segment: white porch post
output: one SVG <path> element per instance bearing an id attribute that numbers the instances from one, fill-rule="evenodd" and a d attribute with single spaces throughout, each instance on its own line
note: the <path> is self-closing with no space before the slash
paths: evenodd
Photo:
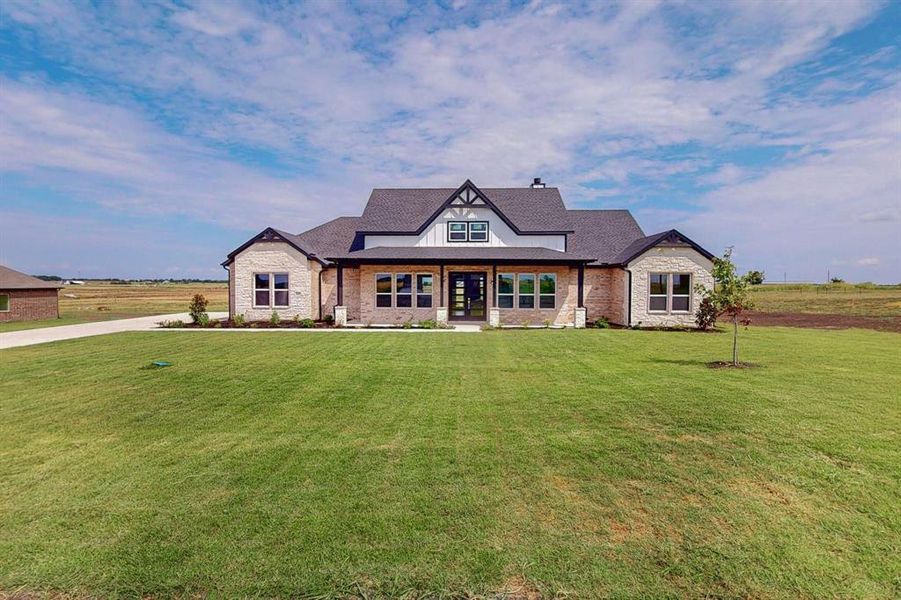
<path id="1" fill-rule="evenodd" d="M 436 320 L 439 325 L 443 326 L 448 324 L 448 307 L 437 307 Z"/>
<path id="2" fill-rule="evenodd" d="M 347 306 L 334 306 L 334 322 L 335 326 L 340 327 L 345 327 L 347 324 Z"/>
<path id="3" fill-rule="evenodd" d="M 574 324 L 574 328 L 586 328 L 587 309 L 583 307 L 575 307 Z"/>
<path id="4" fill-rule="evenodd" d="M 500 327 L 500 313 L 499 308 L 493 307 L 489 309 L 489 325 L 492 327 Z"/>

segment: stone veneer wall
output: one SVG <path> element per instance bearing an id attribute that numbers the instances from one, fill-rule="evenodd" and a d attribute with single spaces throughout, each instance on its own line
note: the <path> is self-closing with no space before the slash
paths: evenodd
<path id="1" fill-rule="evenodd" d="M 701 284 L 708 288 L 712 288 L 714 284 L 712 273 L 712 262 L 690 247 L 657 247 L 649 250 L 631 262 L 626 267 L 632 274 L 631 315 L 631 326 L 640 323 L 644 326 L 662 327 L 677 326 L 695 326 L 694 314 L 702 296 L 695 291 L 695 285 Z M 692 289 L 691 303 L 688 312 L 674 313 L 649 312 L 648 307 L 649 274 L 653 272 L 676 273 L 691 273 L 692 277 L 691 285 Z"/>
<path id="2" fill-rule="evenodd" d="M 359 268 L 358 291 L 360 323 L 391 324 L 437 318 L 437 309 L 441 304 L 440 266 L 435 265 L 364 265 Z M 574 320 L 574 310 L 577 305 L 577 270 L 566 266 L 504 265 L 497 268 L 497 273 L 557 273 L 556 305 L 554 309 L 500 309 L 501 324 L 521 324 L 526 321 L 537 326 L 548 320 L 555 324 L 572 325 Z M 432 308 L 376 308 L 375 303 L 375 273 L 431 273 L 434 277 Z M 449 273 L 454 272 L 485 272 L 487 276 L 486 287 L 486 302 L 489 308 L 494 305 L 494 284 L 491 265 L 445 265 L 443 292 L 446 307 L 449 287 Z M 345 300 L 351 297 L 345 276 Z"/>
<path id="3" fill-rule="evenodd" d="M 17 289 L 10 290 L 0 290 L 0 294 L 9 294 L 9 311 L 0 312 L 0 322 L 48 319 L 58 317 L 58 289 L 35 289 L 31 290 Z"/>
<path id="4" fill-rule="evenodd" d="M 587 267 L 585 271 L 584 284 L 584 305 L 587 310 L 587 320 L 589 324 L 602 317 L 606 317 L 610 322 L 621 325 L 625 324 L 626 320 L 627 272 L 620 268 L 603 268 Z"/>
<path id="5" fill-rule="evenodd" d="M 234 291 L 233 314 L 243 314 L 247 320 L 268 320 L 275 309 L 282 318 L 291 318 L 296 315 L 301 318 L 315 318 L 312 279 L 316 275 L 307 258 L 293 247 L 283 242 L 268 242 L 262 241 L 251 245 L 234 258 L 231 268 Z M 254 308 L 253 303 L 253 273 L 289 273 L 289 306 L 281 308 L 275 307 L 266 307 Z"/>

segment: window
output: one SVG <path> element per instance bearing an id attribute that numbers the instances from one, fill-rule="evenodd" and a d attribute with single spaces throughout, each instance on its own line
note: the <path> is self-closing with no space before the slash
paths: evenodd
<path id="1" fill-rule="evenodd" d="M 518 276 L 519 281 L 518 290 L 518 308 L 522 309 L 525 308 L 530 309 L 535 307 L 535 275 L 520 273 Z"/>
<path id="2" fill-rule="evenodd" d="M 649 301 L 649 311 L 664 312 L 667 310 L 668 283 L 668 274 L 664 273 L 650 273 Z"/>
<path id="3" fill-rule="evenodd" d="M 483 242 L 488 241 L 488 221 L 474 221 L 469 223 L 469 242 Z"/>
<path id="4" fill-rule="evenodd" d="M 691 275 L 682 273 L 671 273 L 672 282 L 671 289 L 672 287 L 671 306 L 670 310 L 674 312 L 689 312 L 690 308 L 691 284 Z"/>
<path id="5" fill-rule="evenodd" d="M 266 307 L 270 306 L 270 274 L 267 273 L 263 274 L 254 274 L 254 306 Z"/>
<path id="6" fill-rule="evenodd" d="M 289 304 L 289 296 L 288 273 L 278 273 L 272 275 L 273 283 L 274 281 L 273 305 L 277 307 L 287 307 Z"/>
<path id="7" fill-rule="evenodd" d="M 395 274 L 395 281 L 396 286 L 395 293 L 395 306 L 399 308 L 408 308 L 412 307 L 412 274 Z"/>
<path id="8" fill-rule="evenodd" d="M 287 273 L 256 273 L 254 276 L 254 306 L 259 307 L 289 307 L 289 277 Z"/>
<path id="9" fill-rule="evenodd" d="M 9 312 L 10 308 L 10 298 L 9 294 L 0 294 L 0 312 Z"/>
<path id="10" fill-rule="evenodd" d="M 488 232 L 489 226 L 487 221 L 458 221 L 454 222 L 448 222 L 448 242 L 484 242 L 488 241 Z"/>
<path id="11" fill-rule="evenodd" d="M 514 287 L 515 275 L 511 273 L 503 273 L 498 274 L 497 289 L 497 302 L 499 308 L 514 308 Z"/>
<path id="12" fill-rule="evenodd" d="M 556 275 L 552 273 L 544 273 L 540 275 L 539 286 L 539 308 L 546 309 L 551 309 L 555 308 L 556 280 Z"/>
<path id="13" fill-rule="evenodd" d="M 453 242 L 463 242 L 467 241 L 467 223 L 463 222 L 448 222 L 448 241 Z"/>
<path id="14" fill-rule="evenodd" d="M 416 305 L 419 308 L 428 308 L 432 307 L 433 283 L 433 274 L 417 274 Z"/>
<path id="15" fill-rule="evenodd" d="M 390 308 L 392 305 L 392 274 L 378 273 L 375 275 L 376 281 L 376 306 L 382 308 Z"/>

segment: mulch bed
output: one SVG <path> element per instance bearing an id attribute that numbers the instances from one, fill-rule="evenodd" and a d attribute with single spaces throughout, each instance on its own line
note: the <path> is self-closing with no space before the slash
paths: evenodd
<path id="1" fill-rule="evenodd" d="M 760 312 L 750 312 L 745 314 L 751 319 L 751 326 L 777 326 L 826 329 L 837 329 L 860 328 L 891 332 L 901 333 L 901 317 L 873 317 L 835 314 L 814 314 L 775 312 L 764 313 Z M 721 325 L 726 323 L 721 321 Z"/>

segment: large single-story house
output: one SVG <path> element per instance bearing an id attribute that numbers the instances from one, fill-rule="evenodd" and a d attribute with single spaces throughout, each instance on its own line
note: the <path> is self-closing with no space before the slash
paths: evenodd
<path id="1" fill-rule="evenodd" d="M 0 264 L 0 322 L 48 319 L 59 317 L 58 304 L 58 291 L 62 286 L 57 283 L 44 281 L 4 266 Z"/>
<path id="2" fill-rule="evenodd" d="M 613 324 L 653 326 L 692 326 L 699 297 L 696 284 L 712 287 L 712 254 L 675 229 L 646 236 L 628 210 L 567 210 L 557 188 L 547 187 L 537 178 L 528 188 L 479 188 L 467 179 L 459 188 L 373 189 L 361 216 L 342 216 L 298 234 L 269 227 L 231 252 L 222 264 L 229 272 L 229 313 L 250 320 L 268 319 L 274 310 L 281 316 L 319 319 L 332 313 L 339 324 L 395 324 L 410 321 L 486 321 L 493 325 L 549 323 L 579 327 L 604 316 Z"/>

